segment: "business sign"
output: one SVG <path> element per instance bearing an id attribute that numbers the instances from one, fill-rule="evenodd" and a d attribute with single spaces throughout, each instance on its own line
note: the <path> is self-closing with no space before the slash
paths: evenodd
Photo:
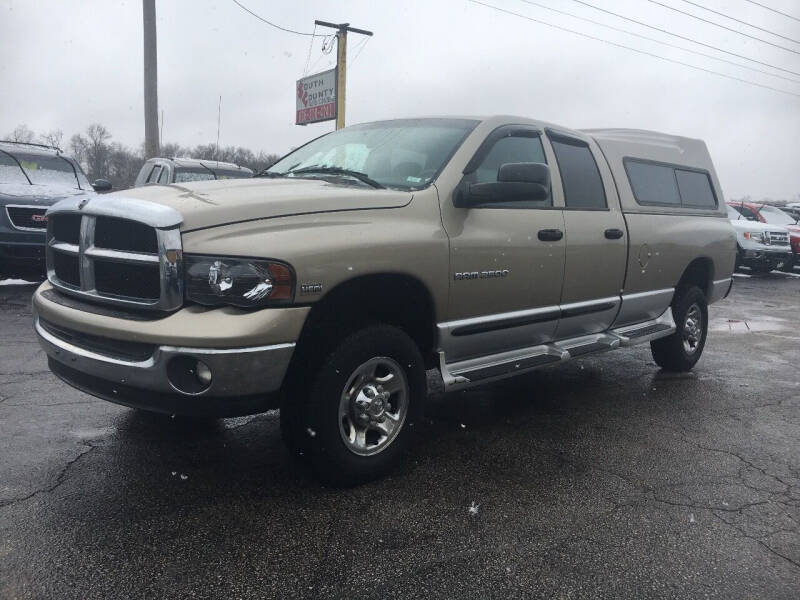
<path id="1" fill-rule="evenodd" d="M 337 115 L 336 107 L 337 77 L 336 68 L 297 80 L 296 91 L 296 124 L 301 125 L 323 121 L 336 119 Z"/>

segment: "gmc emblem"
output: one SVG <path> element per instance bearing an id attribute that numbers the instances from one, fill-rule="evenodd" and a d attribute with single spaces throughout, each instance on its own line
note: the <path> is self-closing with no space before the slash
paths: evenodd
<path id="1" fill-rule="evenodd" d="M 42 223 L 46 223 L 48 219 L 46 214 L 35 214 L 31 215 L 31 217 L 32 222 Z"/>

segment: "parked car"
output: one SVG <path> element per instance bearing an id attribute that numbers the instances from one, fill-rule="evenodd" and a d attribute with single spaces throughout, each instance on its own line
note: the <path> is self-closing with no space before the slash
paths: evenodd
<path id="1" fill-rule="evenodd" d="M 134 187 L 153 184 L 168 184 L 210 180 L 248 178 L 253 176 L 253 170 L 230 163 L 189 158 L 154 158 L 146 161 L 136 178 Z"/>
<path id="2" fill-rule="evenodd" d="M 110 182 L 98 180 L 92 186 L 77 162 L 61 153 L 59 149 L 43 145 L 6 141 L 0 141 L 0 279 L 7 278 L 42 279 L 45 272 L 44 246 L 47 223 L 46 211 L 53 204 L 65 198 L 83 199 L 95 195 L 95 190 L 111 190 Z"/>
<path id="3" fill-rule="evenodd" d="M 789 232 L 785 227 L 770 225 L 761 222 L 754 217 L 747 217 L 735 209 L 730 202 L 727 208 L 728 216 L 736 232 L 737 242 L 736 268 L 745 267 L 755 272 L 762 273 L 784 268 L 793 263 L 792 251 L 789 241 Z"/>
<path id="4" fill-rule="evenodd" d="M 771 225 L 784 227 L 788 231 L 791 248 L 791 259 L 782 265 L 782 270 L 791 272 L 796 264 L 800 267 L 800 225 L 798 219 L 778 207 L 764 204 L 740 202 L 728 202 L 732 207 L 746 218 Z"/>
<path id="5" fill-rule="evenodd" d="M 35 327 L 53 372 L 72 386 L 119 404 L 172 414 L 235 415 L 281 407 L 281 429 L 287 446 L 311 461 L 320 477 L 335 484 L 353 484 L 388 472 L 406 450 L 426 397 L 426 368 L 437 369 L 446 390 L 463 389 L 593 353 L 649 342 L 655 362 L 668 371 L 689 371 L 699 359 L 706 340 L 709 304 L 729 294 L 737 246 L 712 162 L 703 141 L 644 131 L 620 130 L 578 131 L 520 117 L 391 120 L 352 126 L 324 135 L 293 151 L 253 181 L 211 181 L 133 190 L 84 203 L 66 199 L 50 210 L 49 279 L 34 293 Z M 88 234 L 80 248 L 73 244 L 81 231 Z"/>

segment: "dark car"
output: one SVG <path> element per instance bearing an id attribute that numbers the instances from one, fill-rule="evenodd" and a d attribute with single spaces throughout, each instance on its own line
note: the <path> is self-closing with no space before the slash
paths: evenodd
<path id="1" fill-rule="evenodd" d="M 220 179 L 248 178 L 253 176 L 253 171 L 248 168 L 231 163 L 208 160 L 188 158 L 152 158 L 145 162 L 136 179 L 134 187 L 153 184 L 168 184 Z"/>
<path id="2" fill-rule="evenodd" d="M 61 153 L 58 148 L 26 143 L 0 141 L 0 278 L 42 279 L 45 273 L 44 245 L 47 223 L 46 210 L 57 201 L 70 197 L 95 195 L 95 191 L 107 191 L 112 186 L 106 180 L 98 180 L 92 186 L 77 162 Z"/>

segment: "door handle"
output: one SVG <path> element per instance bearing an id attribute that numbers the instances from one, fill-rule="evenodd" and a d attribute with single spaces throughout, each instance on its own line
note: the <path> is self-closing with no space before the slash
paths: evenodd
<path id="1" fill-rule="evenodd" d="M 559 229 L 543 229 L 538 232 L 538 239 L 542 241 L 560 241 L 563 237 L 563 232 Z"/>
<path id="2" fill-rule="evenodd" d="M 604 233 L 607 239 L 619 239 L 623 237 L 624 233 L 621 229 L 613 228 L 609 229 L 606 229 Z"/>

